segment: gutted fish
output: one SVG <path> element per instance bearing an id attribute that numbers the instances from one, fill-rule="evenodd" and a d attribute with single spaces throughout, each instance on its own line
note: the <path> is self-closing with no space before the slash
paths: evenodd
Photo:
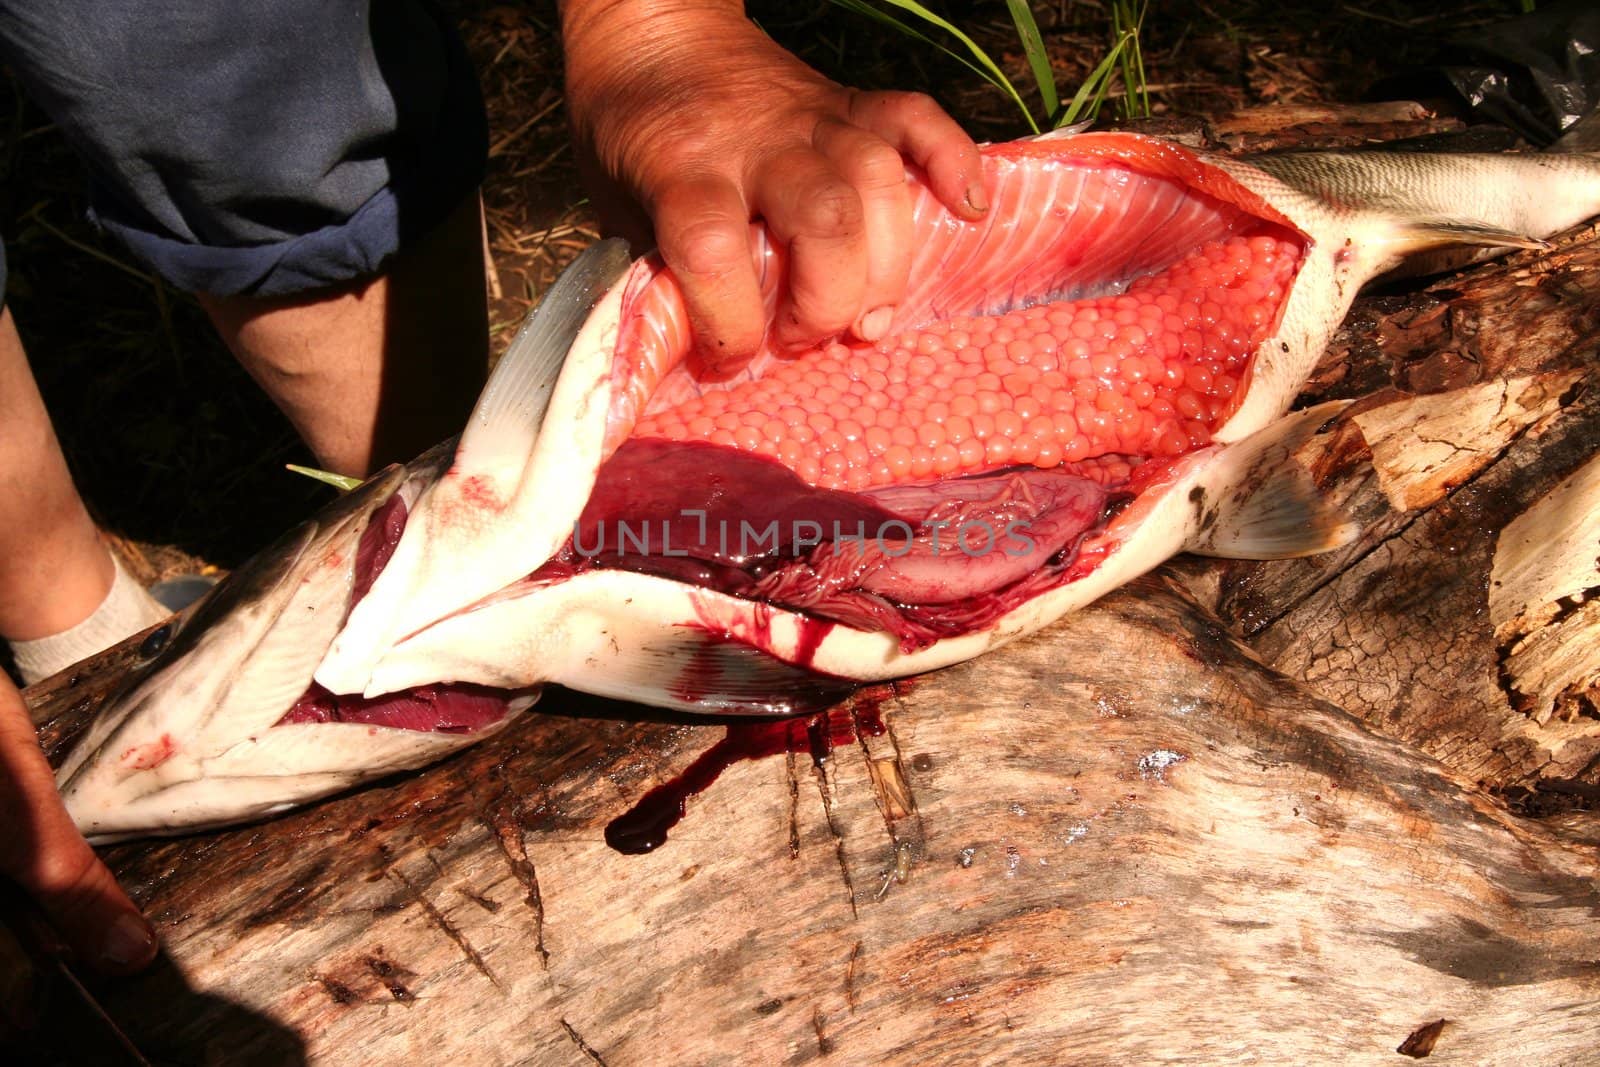
<path id="1" fill-rule="evenodd" d="M 918 250 L 909 291 L 882 341 L 762 353 L 739 374 L 714 379 L 695 364 L 680 289 L 654 256 L 631 263 L 616 243 L 597 245 L 559 282 L 501 360 L 458 444 L 376 479 L 224 584 L 111 709 L 61 773 L 70 811 L 92 835 L 130 834 L 248 818 L 438 755 L 496 730 L 549 683 L 668 707 L 725 713 L 788 714 L 824 705 L 855 684 L 925 671 L 973 657 L 1038 628 L 1184 550 L 1265 559 L 1326 550 L 1355 532 L 1318 495 L 1293 455 L 1335 413 L 1329 407 L 1283 416 L 1360 286 L 1413 252 L 1448 246 L 1527 247 L 1600 211 L 1600 163 L 1591 157 L 1302 154 L 1223 160 L 1133 135 L 1095 134 L 991 146 L 984 154 L 991 212 L 983 223 L 960 222 L 913 182 Z M 762 246 L 765 292 L 782 289 L 783 250 Z"/>

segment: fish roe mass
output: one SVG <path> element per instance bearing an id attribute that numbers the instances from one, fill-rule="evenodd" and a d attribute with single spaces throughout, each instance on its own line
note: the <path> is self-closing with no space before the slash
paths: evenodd
<path id="1" fill-rule="evenodd" d="M 1105 455 L 1174 456 L 1205 445 L 1232 403 L 1251 353 L 1270 330 L 1300 258 L 1298 245 L 1269 235 L 1210 241 L 1167 270 L 1135 280 L 1122 295 L 1043 303 L 995 316 L 965 317 L 936 322 L 865 345 L 833 344 L 771 367 L 759 380 L 712 392 L 640 419 L 633 436 L 714 442 L 776 459 L 812 486 L 855 491 L 1022 464 L 1049 468 Z"/>

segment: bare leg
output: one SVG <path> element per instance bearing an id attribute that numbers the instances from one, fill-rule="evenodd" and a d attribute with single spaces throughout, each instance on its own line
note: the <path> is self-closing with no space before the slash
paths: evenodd
<path id="1" fill-rule="evenodd" d="M 230 349 L 285 413 L 324 466 L 340 473 L 362 475 L 381 463 L 406 460 L 460 430 L 484 380 L 487 363 L 487 323 L 478 199 L 474 195 L 432 233 L 392 261 L 385 274 L 374 280 L 308 298 L 201 297 L 201 301 Z"/>
<path id="2" fill-rule="evenodd" d="M 0 308 L 0 637 L 16 640 L 34 639 L 71 628 L 91 614 L 110 591 L 114 573 L 112 560 L 78 495 L 33 378 L 9 309 Z"/>
<path id="3" fill-rule="evenodd" d="M 406 459 L 460 430 L 485 377 L 487 328 L 478 202 L 474 196 L 435 231 L 392 261 L 386 273 L 374 280 L 314 297 L 289 299 L 207 298 L 202 301 L 231 349 L 286 413 L 325 466 L 342 473 L 363 474 L 379 463 Z M 136 586 L 107 610 L 117 617 L 99 621 L 115 578 L 114 565 L 71 481 L 9 312 L 0 307 L 0 639 L 28 643 L 92 624 L 97 648 L 150 624 L 153 605 Z M 33 650 L 35 672 L 56 669 L 54 647 Z M 85 654 L 81 640 L 70 643 L 72 658 Z"/>

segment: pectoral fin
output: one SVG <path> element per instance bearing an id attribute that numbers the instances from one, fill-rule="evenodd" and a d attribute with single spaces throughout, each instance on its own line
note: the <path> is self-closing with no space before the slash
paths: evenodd
<path id="1" fill-rule="evenodd" d="M 482 392 L 464 430 L 457 453 L 473 464 L 515 464 L 519 469 L 529 458 L 567 354 L 590 311 L 630 266 L 627 242 L 612 238 L 587 248 L 556 281 L 536 308 L 524 320 Z"/>
<path id="2" fill-rule="evenodd" d="M 1286 417 L 1242 441 L 1224 448 L 1189 492 L 1193 523 L 1186 550 L 1200 555 L 1257 560 L 1292 558 L 1328 551 L 1350 543 L 1361 529 L 1316 487 L 1309 472 L 1294 454 L 1349 402 L 1327 403 Z"/>
<path id="3" fill-rule="evenodd" d="M 846 696 L 858 683 L 812 672 L 792 665 L 751 646 L 710 633 L 684 627 L 644 643 L 624 645 L 598 665 L 587 666 L 581 676 L 566 683 L 587 692 L 616 699 L 707 714 L 750 716 L 783 716 L 820 711 Z"/>
<path id="4" fill-rule="evenodd" d="M 611 239 L 590 247 L 563 273 L 526 320 L 483 391 L 459 443 L 450 469 L 419 498 L 393 556 L 366 596 L 355 608 L 316 673 L 317 681 L 336 693 L 363 693 L 382 654 L 396 640 L 443 617 L 545 562 L 556 534 L 546 528 L 540 501 L 519 498 L 518 491 L 537 455 L 541 429 L 559 377 L 590 314 L 629 267 L 626 243 Z M 507 548 L 526 548 L 525 557 Z"/>
<path id="5" fill-rule="evenodd" d="M 1456 246 L 1542 250 L 1551 247 L 1548 243 L 1540 239 L 1471 220 L 1440 218 L 1406 221 L 1399 229 L 1398 240 L 1409 249 L 1418 251 L 1430 248 Z"/>

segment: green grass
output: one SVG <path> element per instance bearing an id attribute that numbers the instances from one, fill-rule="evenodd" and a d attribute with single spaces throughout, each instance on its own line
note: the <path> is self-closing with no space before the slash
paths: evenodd
<path id="1" fill-rule="evenodd" d="M 1111 0 L 1110 41 L 1107 52 L 1067 102 L 1062 100 L 1045 39 L 1027 0 L 1005 0 L 1008 12 L 1037 90 L 1042 114 L 1035 114 L 1002 66 L 962 28 L 915 0 L 830 0 L 838 6 L 892 28 L 957 60 L 1001 91 L 1013 102 L 1033 134 L 1096 119 L 1113 85 L 1119 78 L 1124 88 L 1120 103 L 1124 117 L 1149 117 L 1150 105 L 1140 35 L 1149 0 Z"/>
<path id="2" fill-rule="evenodd" d="M 299 464 L 287 463 L 284 467 L 291 472 L 331 486 L 342 492 L 347 492 L 362 484 L 362 479 Z"/>

